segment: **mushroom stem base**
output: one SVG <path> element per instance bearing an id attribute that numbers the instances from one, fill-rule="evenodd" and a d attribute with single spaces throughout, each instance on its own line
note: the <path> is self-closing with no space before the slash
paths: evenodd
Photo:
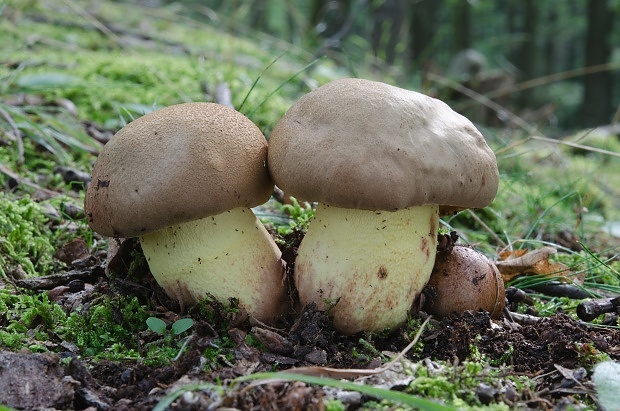
<path id="1" fill-rule="evenodd" d="M 220 214 L 166 228 L 140 237 L 142 248 L 154 278 L 170 297 L 176 299 L 182 304 L 192 304 L 210 295 L 227 306 L 231 297 L 236 298 L 248 313 L 261 321 L 270 323 L 286 309 L 284 273 L 280 250 L 264 227 L 249 208 L 240 207 Z"/>
<path id="2" fill-rule="evenodd" d="M 333 315 L 335 328 L 342 333 L 351 334 L 361 331 L 380 331 L 397 326 L 404 322 L 414 300 L 427 283 L 435 261 L 438 225 L 438 207 L 433 205 L 413 207 L 393 212 L 349 209 L 319 204 L 310 227 L 299 248 L 295 266 L 295 282 L 302 305 L 313 301 L 322 309 L 329 309 L 329 313 Z"/>

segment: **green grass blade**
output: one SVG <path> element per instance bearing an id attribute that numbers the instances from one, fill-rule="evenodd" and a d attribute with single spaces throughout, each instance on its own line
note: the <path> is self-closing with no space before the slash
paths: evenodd
<path id="1" fill-rule="evenodd" d="M 541 213 L 536 220 L 532 225 L 527 233 L 524 237 L 524 239 L 528 239 L 533 235 L 534 231 L 541 221 L 543 221 L 546 215 L 556 206 L 561 203 L 565 200 L 577 194 L 576 192 L 570 192 L 559 199 Z"/>
<path id="2" fill-rule="evenodd" d="M 168 410 L 170 406 L 175 400 L 181 396 L 186 392 L 195 391 L 211 391 L 219 396 L 223 395 L 223 387 L 214 385 L 209 383 L 198 383 L 196 384 L 189 384 L 178 389 L 170 393 L 161 399 L 152 411 L 164 411 Z"/>
<path id="3" fill-rule="evenodd" d="M 251 118 L 256 111 L 257 110 L 283 87 L 291 81 L 296 77 L 311 67 L 315 64 L 322 59 L 322 57 L 318 57 L 296 72 L 285 81 L 281 83 L 278 87 L 266 96 L 247 116 L 247 117 Z"/>
<path id="4" fill-rule="evenodd" d="M 246 94 L 242 102 L 238 108 L 237 107 L 237 111 L 241 112 L 241 110 L 245 104 L 248 98 L 262 77 L 270 67 L 274 64 L 285 54 L 286 54 L 287 50 L 286 50 L 281 53 L 263 69 L 259 75 L 255 80 Z"/>
<path id="5" fill-rule="evenodd" d="M 418 397 L 399 391 L 358 384 L 349 381 L 345 381 L 328 378 L 282 372 L 266 372 L 262 373 L 257 373 L 237 378 L 234 382 L 244 382 L 253 380 L 272 379 L 284 381 L 300 381 L 309 384 L 332 387 L 352 391 L 356 391 L 379 399 L 391 401 L 418 408 L 423 411 L 454 411 L 455 408 L 440 404 L 436 402 Z"/>

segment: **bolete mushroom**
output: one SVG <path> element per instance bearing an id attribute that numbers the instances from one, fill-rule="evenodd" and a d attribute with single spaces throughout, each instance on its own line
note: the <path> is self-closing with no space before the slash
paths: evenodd
<path id="1" fill-rule="evenodd" d="M 398 326 L 405 320 L 412 304 L 428 281 L 435 260 L 439 216 L 472 207 L 484 207 L 492 201 L 498 188 L 498 171 L 495 157 L 480 133 L 469 120 L 453 111 L 444 103 L 431 97 L 378 82 L 359 79 L 339 79 L 324 85 L 300 98 L 276 125 L 269 139 L 268 165 L 276 184 L 288 194 L 307 201 L 318 201 L 315 216 L 299 248 L 295 266 L 295 281 L 301 305 L 313 301 L 322 309 L 330 308 L 336 329 L 347 335 L 364 330 L 377 331 Z"/>
<path id="2" fill-rule="evenodd" d="M 448 250 L 438 253 L 427 287 L 431 290 L 430 295 L 426 300 L 423 309 L 428 313 L 441 318 L 453 313 L 460 314 L 468 310 L 474 311 L 483 310 L 488 312 L 492 318 L 498 318 L 504 309 L 505 303 L 505 289 L 503 279 L 497 267 L 484 255 L 471 248 L 462 246 L 455 246 Z"/>
<path id="3" fill-rule="evenodd" d="M 250 208 L 265 202 L 273 191 L 273 182 L 266 167 L 267 143 L 259 128 L 246 117 L 233 109 L 214 103 L 187 103 L 156 110 L 126 125 L 105 145 L 94 166 L 92 180 L 85 197 L 85 210 L 89 224 L 93 230 L 105 236 L 138 237 L 153 276 L 169 296 L 184 304 L 191 304 L 210 294 L 226 305 L 232 296 L 253 316 L 262 321 L 271 322 L 286 309 L 283 265 L 278 247 Z"/>

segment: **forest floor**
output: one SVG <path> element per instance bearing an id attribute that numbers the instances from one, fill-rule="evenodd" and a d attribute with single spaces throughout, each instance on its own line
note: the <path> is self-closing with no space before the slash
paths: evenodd
<path id="1" fill-rule="evenodd" d="M 342 378 L 393 390 L 407 389 L 423 397 L 442 399 L 446 397 L 462 398 L 465 404 L 487 405 L 491 410 L 509 407 L 532 409 L 581 409 L 587 404 L 594 404 L 596 393 L 590 379 L 592 365 L 604 358 L 620 360 L 620 332 L 617 328 L 585 323 L 560 312 L 546 317 L 515 314 L 524 301 L 508 293 L 509 308 L 501 318 L 493 320 L 484 312 L 469 312 L 440 320 L 432 319 L 423 331 L 418 345 L 394 364 L 388 361 L 410 343 L 426 315 L 420 312 L 403 326 L 389 333 L 342 336 L 333 330 L 328 315 L 310 306 L 291 316 L 277 328 L 268 327 L 249 318 L 242 312 L 213 303 L 208 303 L 209 319 L 190 311 L 194 324 L 183 345 L 175 344 L 178 355 L 173 361 L 148 365 L 143 358 L 105 360 L 89 357 L 73 343 L 51 332 L 45 342 L 46 353 L 35 353 L 26 348 L 16 352 L 0 351 L 0 381 L 13 388 L 2 393 L 2 401 L 20 409 L 88 409 L 151 410 L 171 394 L 170 409 L 214 409 L 221 407 L 249 410 L 284 409 L 326 409 L 326 401 L 334 401 L 347 409 L 390 409 L 399 402 L 386 401 L 382 404 L 372 397 L 350 390 L 275 379 L 258 384 L 234 383 L 235 379 L 250 374 L 280 370 L 338 379 Z M 43 277 L 12 279 L 12 283 L 27 292 L 43 293 L 66 312 L 87 310 L 104 296 L 114 300 L 121 296 L 133 296 L 155 309 L 155 313 L 170 326 L 183 314 L 177 303 L 167 298 L 144 265 L 129 269 L 140 251 L 136 241 L 126 239 L 108 260 L 106 253 L 89 254 L 79 247 L 65 247 L 62 253 L 75 260 L 73 269 Z M 296 251 L 304 233 L 296 231 L 284 237 L 282 248 L 288 267 L 294 267 Z M 143 351 L 151 344 L 165 344 L 159 335 L 146 328 L 129 336 Z M 28 325 L 31 330 L 41 327 L 45 321 L 36 319 Z M 123 323 L 121 310 L 117 308 L 115 322 Z M 107 267 L 115 272 L 114 279 L 104 275 Z"/>
<path id="2" fill-rule="evenodd" d="M 344 336 L 333 330 L 329 316 L 309 305 L 272 328 L 253 320 L 237 308 L 206 301 L 193 308 L 181 307 L 165 295 L 150 274 L 137 241 L 105 239 L 90 230 L 82 213 L 84 192 L 95 157 L 112 134 L 129 121 L 155 108 L 180 102 L 228 99 L 268 135 L 275 122 L 305 90 L 334 78 L 352 74 L 328 60 L 315 61 L 312 54 L 263 35 L 249 36 L 226 21 L 204 23 L 172 11 L 106 2 L 40 0 L 35 7 L 13 5 L 0 10 L 0 38 L 6 39 L 0 70 L 0 208 L 0 380 L 0 404 L 17 409 L 135 410 L 166 409 L 318 410 L 397 409 L 597 409 L 597 393 L 591 379 L 594 365 L 606 360 L 620 361 L 620 333 L 617 308 L 589 322 L 575 313 L 579 302 L 620 296 L 620 238 L 612 231 L 620 225 L 620 161 L 614 156 L 620 145 L 615 133 L 582 142 L 598 148 L 568 148 L 527 137 L 510 127 L 484 131 L 498 158 L 502 180 L 497 199 L 490 208 L 445 219 L 441 228 L 457 231 L 462 240 L 496 261 L 506 249 L 553 247 L 552 264 L 566 264 L 572 275 L 559 279 L 572 296 L 542 269 L 507 280 L 507 310 L 494 320 L 485 312 L 469 312 L 438 320 L 418 311 L 395 331 Z M 304 229 L 277 231 L 292 222 L 307 223 L 308 210 L 276 204 L 264 219 L 281 249 L 292 279 L 297 248 L 303 237 Z M 181 318 L 192 318 L 191 328 L 175 333 L 172 327 Z M 150 327 L 148 320 L 155 317 L 165 321 L 165 331 Z M 370 69 L 362 75 L 389 82 Z M 312 75 L 304 69 L 314 63 Z M 220 85 L 229 95 L 222 98 Z"/>
<path id="3" fill-rule="evenodd" d="M 396 390 L 411 386 L 418 376 L 419 394 L 465 397 L 472 404 L 491 405 L 489 409 L 500 409 L 505 406 L 523 409 L 581 409 L 597 397 L 588 372 L 594 363 L 604 357 L 620 360 L 620 333 L 619 329 L 590 325 L 560 313 L 543 318 L 534 315 L 513 320 L 508 313 L 495 321 L 485 312 L 468 312 L 440 320 L 432 319 L 421 335 L 420 344 L 399 361 L 385 369 L 386 362 L 411 342 L 414 326 L 410 323 L 390 333 L 347 337 L 334 331 L 326 314 L 309 306 L 276 329 L 252 322 L 247 316 L 214 304 L 211 322 L 196 317 L 193 328 L 177 359 L 166 364 L 148 365 L 142 360 L 95 360 L 79 353 L 74 344 L 53 335 L 46 342 L 48 353 L 36 354 L 24 349 L 15 353 L 0 351 L 0 380 L 13 388 L 2 395 L 3 400 L 20 409 L 88 409 L 151 410 L 168 394 L 177 393 L 170 409 L 214 409 L 224 407 L 247 410 L 279 410 L 326 409 L 325 400 L 336 400 L 348 409 L 389 408 L 399 403 L 374 404 L 373 397 L 343 389 L 277 380 L 253 385 L 231 383 L 235 378 L 254 373 L 278 370 L 310 370 L 310 375 L 352 379 L 361 383 Z M 103 295 L 130 295 L 149 296 L 159 315 L 170 324 L 179 317 L 179 306 L 165 296 L 146 271 L 140 283 L 105 277 L 101 256 L 81 259 L 92 262 L 68 273 L 17 282 L 20 286 L 43 292 L 67 311 L 75 307 L 87 307 Z M 128 337 L 136 340 L 141 347 L 152 343 L 158 336 L 149 329 Z M 206 360 L 204 353 L 226 339 L 228 348 Z M 285 257 L 294 258 L 296 245 L 294 241 L 283 249 Z M 137 243 L 129 240 L 121 253 L 128 257 Z M 372 348 L 364 353 L 359 347 L 360 338 L 366 338 Z M 248 335 L 258 338 L 262 345 L 249 344 Z M 131 262 L 118 260 L 114 264 L 127 267 Z M 419 320 L 427 318 L 424 313 L 418 313 Z M 515 310 L 518 301 L 509 305 Z"/>

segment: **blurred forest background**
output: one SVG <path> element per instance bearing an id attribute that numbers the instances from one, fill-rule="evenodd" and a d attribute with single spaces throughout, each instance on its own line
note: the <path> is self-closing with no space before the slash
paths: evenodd
<path id="1" fill-rule="evenodd" d="M 177 1 L 192 18 L 205 19 L 229 32 L 259 32 L 291 43 L 319 57 L 326 56 L 355 73 L 358 67 L 369 67 L 391 77 L 398 86 L 419 90 L 451 102 L 454 108 L 478 122 L 494 126 L 509 127 L 518 120 L 545 130 L 549 135 L 572 129 L 617 124 L 620 114 L 620 0 L 579 0 L 547 1 L 525 0 L 195 0 Z M 141 0 L 151 6 L 171 6 L 169 0 Z"/>

